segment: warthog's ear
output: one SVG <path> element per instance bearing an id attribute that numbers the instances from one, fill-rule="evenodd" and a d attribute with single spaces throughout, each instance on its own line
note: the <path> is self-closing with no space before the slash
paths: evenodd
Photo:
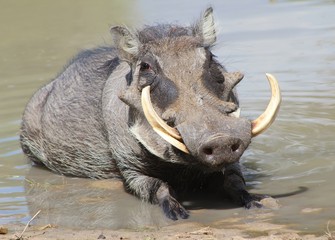
<path id="1" fill-rule="evenodd" d="M 140 44 L 138 38 L 126 28 L 118 26 L 114 27 L 112 27 L 110 31 L 111 31 L 112 37 L 113 37 L 114 45 L 118 48 L 120 55 L 119 57 L 123 60 L 130 62 L 134 61 L 134 60 L 138 54 Z"/>
<path id="2" fill-rule="evenodd" d="M 216 39 L 216 35 L 215 24 L 213 14 L 213 9 L 214 8 L 210 7 L 206 9 L 201 18 L 198 22 L 195 27 L 195 35 L 201 38 L 202 40 L 202 44 L 206 47 L 208 47 L 215 43 Z"/>

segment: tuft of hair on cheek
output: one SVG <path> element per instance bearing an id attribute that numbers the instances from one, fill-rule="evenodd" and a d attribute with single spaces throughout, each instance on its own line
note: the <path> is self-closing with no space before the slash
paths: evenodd
<path id="1" fill-rule="evenodd" d="M 135 123 L 132 127 L 131 125 L 130 131 L 133 135 L 149 152 L 158 157 L 162 159 L 164 159 L 164 154 L 166 150 L 166 146 L 159 144 L 156 140 L 155 136 L 151 136 L 151 134 L 157 134 L 153 131 L 147 131 L 147 127 L 144 125 L 140 123 Z"/>

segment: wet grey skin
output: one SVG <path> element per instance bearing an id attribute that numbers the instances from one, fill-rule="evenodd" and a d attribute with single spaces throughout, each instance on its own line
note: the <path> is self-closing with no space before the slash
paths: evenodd
<path id="1" fill-rule="evenodd" d="M 141 30 L 133 31 L 119 26 L 111 28 L 114 44 L 110 47 L 102 47 L 81 52 L 71 61 L 57 77 L 37 91 L 30 100 L 24 111 L 20 135 L 21 146 L 25 154 L 36 164 L 43 165 L 57 174 L 98 179 L 117 178 L 123 182 L 125 190 L 144 201 L 160 205 L 166 216 L 174 220 L 187 218 L 190 214 L 178 201 L 178 195 L 188 191 L 214 192 L 223 198 L 228 197 L 243 207 L 260 206 L 258 201 L 265 196 L 252 195 L 247 192 L 244 179 L 238 162 L 252 139 L 252 124 L 250 120 L 237 117 L 233 114 L 240 107 L 235 87 L 243 78 L 242 73 L 228 73 L 215 57 L 211 50 L 216 41 L 216 34 L 212 8 L 208 8 L 201 16 L 197 22 L 187 27 L 166 24 L 145 27 Z M 141 100 L 142 89 L 150 85 L 151 105 L 166 124 L 177 131 L 186 150 L 182 151 L 158 134 L 148 121 L 143 111 Z"/>

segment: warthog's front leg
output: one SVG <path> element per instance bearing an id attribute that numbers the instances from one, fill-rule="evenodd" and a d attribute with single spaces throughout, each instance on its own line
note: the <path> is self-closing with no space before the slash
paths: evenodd
<path id="1" fill-rule="evenodd" d="M 227 166 L 224 172 L 224 190 L 229 196 L 229 197 L 233 199 L 233 201 L 245 207 L 245 208 L 258 207 L 258 208 L 263 206 L 260 202 L 263 198 L 270 197 L 266 195 L 252 194 L 251 194 L 246 190 L 246 186 L 244 178 L 239 165 L 238 163 L 235 163 L 228 166 Z"/>
<path id="2" fill-rule="evenodd" d="M 158 190 L 156 194 L 158 204 L 160 205 L 164 212 L 167 217 L 173 220 L 177 220 L 178 216 L 183 219 L 185 219 L 189 217 L 189 215 L 187 211 L 173 196 L 173 194 L 171 194 L 171 190 L 172 191 L 168 185 L 164 183 L 162 183 Z"/>
<path id="3" fill-rule="evenodd" d="M 127 177 L 125 185 L 126 190 L 134 194 L 144 201 L 149 202 L 153 204 L 158 204 L 163 210 L 165 215 L 169 218 L 173 220 L 177 220 L 179 218 L 186 219 L 189 215 L 186 209 L 177 201 L 173 195 L 173 192 L 169 186 L 161 180 L 156 178 L 147 176 L 135 171 L 127 171 Z"/>

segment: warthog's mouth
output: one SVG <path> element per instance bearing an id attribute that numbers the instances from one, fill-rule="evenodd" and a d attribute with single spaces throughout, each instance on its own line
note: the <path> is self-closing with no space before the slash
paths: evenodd
<path id="1" fill-rule="evenodd" d="M 189 152 L 183 141 L 181 136 L 177 129 L 171 127 L 160 118 L 154 109 L 151 101 L 150 94 L 150 86 L 146 86 L 148 87 L 143 88 L 141 96 L 141 102 L 145 117 L 154 130 L 165 140 L 180 150 L 184 152 L 189 154 Z M 271 88 L 272 95 L 268 105 L 265 111 L 256 119 L 251 121 L 252 129 L 251 127 L 252 137 L 254 137 L 263 132 L 273 123 L 276 117 L 280 107 L 281 99 L 281 94 L 279 86 L 277 81 L 275 77 L 270 74 L 266 74 L 268 80 Z M 239 117 L 239 108 L 237 111 L 231 114 L 231 115 L 235 117 Z"/>

